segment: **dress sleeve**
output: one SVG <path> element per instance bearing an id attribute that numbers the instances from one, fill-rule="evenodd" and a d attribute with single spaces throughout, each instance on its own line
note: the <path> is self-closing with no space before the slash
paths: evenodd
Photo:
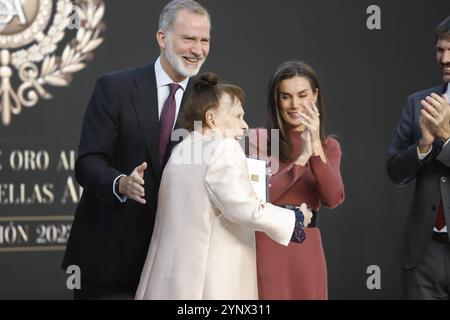
<path id="1" fill-rule="evenodd" d="M 292 187 L 302 176 L 308 170 L 307 166 L 309 166 L 316 180 L 320 198 L 323 205 L 330 208 L 334 208 L 343 202 L 345 197 L 343 181 L 340 172 L 341 150 L 339 144 L 335 139 L 327 138 L 324 144 L 324 151 L 326 159 L 326 163 L 321 160 L 318 156 L 312 156 L 306 166 L 298 165 L 293 162 L 286 166 L 279 172 L 271 176 L 271 200 L 275 201 Z"/>
<path id="2" fill-rule="evenodd" d="M 321 160 L 320 157 L 311 157 L 309 163 L 313 174 L 316 180 L 317 186 L 319 192 L 320 200 L 325 207 L 334 208 L 343 202 L 345 197 L 344 186 L 340 171 L 341 153 L 340 144 L 333 138 L 326 138 L 324 151 L 326 159 L 326 163 Z"/>
<path id="3" fill-rule="evenodd" d="M 270 181 L 271 185 L 270 192 L 272 202 L 277 200 L 281 196 L 291 188 L 293 184 L 295 184 L 306 171 L 307 169 L 306 167 L 301 165 L 297 165 L 293 162 L 288 165 L 278 172 L 274 173 L 271 177 Z"/>

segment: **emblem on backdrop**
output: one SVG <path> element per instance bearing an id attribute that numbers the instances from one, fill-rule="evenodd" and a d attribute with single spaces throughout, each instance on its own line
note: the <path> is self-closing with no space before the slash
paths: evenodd
<path id="1" fill-rule="evenodd" d="M 68 86 L 71 81 L 73 74 L 85 68 L 87 63 L 93 58 L 93 52 L 103 41 L 101 34 L 106 27 L 102 20 L 104 16 L 105 6 L 103 0 L 0 0 L 0 118 L 1 125 L 8 126 L 14 118 L 27 108 L 35 106 L 41 99 L 52 99 L 50 91 L 52 86 Z"/>

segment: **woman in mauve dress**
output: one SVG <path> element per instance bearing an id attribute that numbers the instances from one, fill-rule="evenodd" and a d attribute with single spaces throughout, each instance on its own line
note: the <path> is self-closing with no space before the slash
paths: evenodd
<path id="1" fill-rule="evenodd" d="M 344 187 L 340 172 L 341 149 L 337 140 L 325 135 L 323 124 L 324 109 L 318 77 L 311 67 L 305 63 L 297 61 L 289 61 L 278 67 L 270 80 L 268 91 L 268 108 L 269 114 L 268 129 L 279 129 L 279 141 L 270 141 L 270 133 L 261 134 L 263 130 L 258 130 L 258 147 L 272 148 L 271 143 L 279 143 L 279 157 L 271 155 L 271 168 L 277 160 L 279 165 L 278 171 L 272 170 L 269 192 L 270 203 L 291 208 L 304 203 L 317 212 L 321 205 L 333 209 L 344 201 Z M 259 299 L 327 299 L 327 271 L 320 231 L 317 225 L 317 213 L 306 230 L 306 240 L 302 243 L 291 243 L 286 247 L 281 246 L 262 233 L 257 232 L 256 238 Z"/>

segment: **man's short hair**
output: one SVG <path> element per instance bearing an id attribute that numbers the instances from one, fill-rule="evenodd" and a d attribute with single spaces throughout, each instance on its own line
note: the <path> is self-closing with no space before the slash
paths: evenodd
<path id="1" fill-rule="evenodd" d="M 437 27 L 435 32 L 436 38 L 436 40 L 450 37 L 450 16 L 449 16 L 441 22 Z"/>
<path id="2" fill-rule="evenodd" d="M 163 9 L 160 16 L 159 23 L 159 30 L 166 32 L 173 24 L 176 18 L 176 16 L 179 11 L 184 9 L 196 14 L 206 16 L 210 21 L 210 16 L 207 10 L 201 5 L 195 1 L 191 0 L 173 0 L 168 3 Z"/>

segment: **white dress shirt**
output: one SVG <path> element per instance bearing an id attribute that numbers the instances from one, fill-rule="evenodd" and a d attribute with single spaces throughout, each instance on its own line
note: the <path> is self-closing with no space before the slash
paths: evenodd
<path id="1" fill-rule="evenodd" d="M 163 109 L 164 103 L 169 95 L 170 91 L 169 86 L 171 83 L 175 83 L 164 70 L 160 62 L 160 58 L 159 57 L 155 63 L 155 72 L 157 89 L 158 97 L 158 114 L 160 118 L 162 110 Z M 181 88 L 177 90 L 175 95 L 176 107 L 176 112 L 175 119 L 177 119 L 180 107 L 184 92 L 186 88 L 189 78 L 187 78 L 181 82 L 177 83 Z"/>

